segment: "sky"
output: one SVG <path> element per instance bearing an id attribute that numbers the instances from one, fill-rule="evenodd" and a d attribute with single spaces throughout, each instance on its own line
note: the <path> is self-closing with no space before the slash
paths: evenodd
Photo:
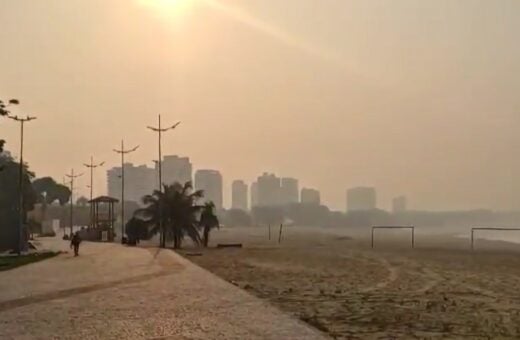
<path id="1" fill-rule="evenodd" d="M 118 165 L 119 157 L 113 151 L 124 137 L 127 146 L 141 145 L 138 151 L 128 156 L 130 163 L 151 165 L 157 154 L 157 139 L 145 126 L 156 124 L 159 112 L 165 123 L 183 122 L 179 127 L 163 137 L 163 153 L 190 156 L 195 169 L 212 168 L 222 171 L 225 187 L 225 206 L 230 202 L 230 184 L 235 178 L 250 182 L 264 171 L 297 178 L 302 186 L 320 189 L 323 202 L 334 209 L 345 210 L 345 189 L 365 185 L 377 187 L 379 207 L 389 209 L 392 196 L 407 195 L 411 209 L 446 210 L 484 208 L 504 210 L 520 209 L 520 158 L 516 156 L 520 146 L 520 43 L 520 2 L 516 0 L 107 0 L 0 0 L 0 42 L 0 99 L 17 98 L 22 102 L 12 113 L 37 115 L 38 119 L 27 125 L 24 157 L 38 176 L 51 176 L 60 181 L 73 168 L 80 173 L 92 155 L 107 165 L 96 173 L 95 190 L 98 195 L 106 191 L 106 168 Z M 14 155 L 18 154 L 19 128 L 14 122 L 1 120 L 0 135 Z M 78 182 L 79 193 L 88 193 L 86 173 Z"/>

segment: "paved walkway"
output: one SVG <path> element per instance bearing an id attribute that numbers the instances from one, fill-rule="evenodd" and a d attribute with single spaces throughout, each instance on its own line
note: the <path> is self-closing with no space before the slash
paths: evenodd
<path id="1" fill-rule="evenodd" d="M 75 258 L 69 253 L 44 261 L 0 273 L 0 339 L 263 339 L 326 339 L 320 333 L 242 290 L 220 279 L 169 250 L 130 248 L 115 244 L 83 243 L 79 258 Z M 68 244 L 61 240 L 47 239 L 41 241 L 46 248 L 66 250 Z"/>

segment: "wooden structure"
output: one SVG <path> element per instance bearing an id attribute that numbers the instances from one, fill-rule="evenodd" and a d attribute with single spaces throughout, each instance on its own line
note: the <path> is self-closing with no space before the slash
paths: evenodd
<path id="1" fill-rule="evenodd" d="M 100 196 L 89 201 L 93 216 L 92 224 L 87 230 L 83 230 L 82 237 L 83 239 L 93 241 L 98 241 L 113 242 L 115 235 L 114 226 L 116 218 L 114 205 L 120 201 L 115 198 L 107 196 Z"/>
<path id="2" fill-rule="evenodd" d="M 415 227 L 413 226 L 373 226 L 372 228 L 371 243 L 371 247 L 374 248 L 374 233 L 376 229 L 410 229 L 411 231 L 411 245 L 413 249 L 415 246 Z"/>

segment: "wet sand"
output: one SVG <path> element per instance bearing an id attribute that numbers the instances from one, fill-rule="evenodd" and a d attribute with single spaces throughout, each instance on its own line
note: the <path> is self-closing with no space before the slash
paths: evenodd
<path id="1" fill-rule="evenodd" d="M 469 251 L 469 241 L 452 236 L 416 234 L 416 248 L 411 250 L 410 233 L 384 231 L 376 233 L 376 249 L 370 247 L 370 231 L 324 230 L 291 227 L 285 228 L 282 243 L 278 245 L 278 229 L 273 228 L 270 241 L 266 228 L 233 228 L 223 229 L 212 234 L 212 243 L 243 242 L 243 249 L 209 249 L 202 251 L 202 256 L 186 256 L 191 260 L 210 271 L 319 329 L 336 339 L 435 339 L 439 338 L 460 339 L 520 339 L 520 245 L 501 242 L 478 240 L 476 252 Z"/>

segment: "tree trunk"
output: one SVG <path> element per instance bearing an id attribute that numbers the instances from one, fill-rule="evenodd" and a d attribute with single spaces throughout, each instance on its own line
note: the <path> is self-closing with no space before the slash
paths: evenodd
<path id="1" fill-rule="evenodd" d="M 204 227 L 203 238 L 203 245 L 206 249 L 208 247 L 209 239 L 209 229 L 208 227 Z"/>

